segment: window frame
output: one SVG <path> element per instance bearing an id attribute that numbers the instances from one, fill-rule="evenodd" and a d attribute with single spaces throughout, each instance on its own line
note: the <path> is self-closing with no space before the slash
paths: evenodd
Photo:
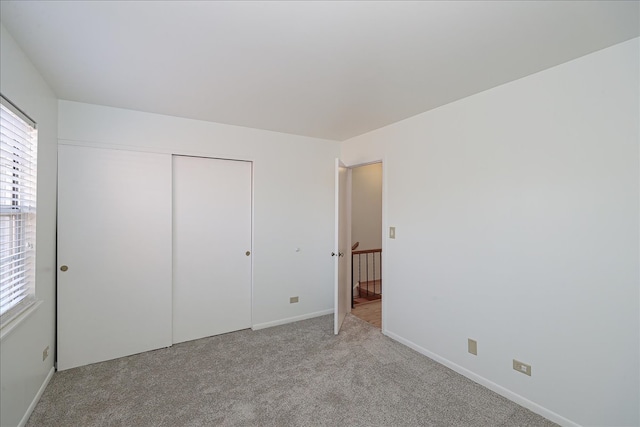
<path id="1" fill-rule="evenodd" d="M 8 306 L 0 315 L 0 330 L 28 311 L 36 302 L 36 249 L 37 189 L 37 162 L 38 140 L 36 122 L 3 95 L 0 93 L 0 101 L 3 119 L 12 118 L 4 123 L 0 123 L 0 127 L 4 132 L 0 146 L 4 149 L 0 161 L 0 232 L 5 232 L 4 250 L 12 252 L 13 260 L 0 265 L 0 285 L 3 280 L 15 280 L 19 283 L 14 289 L 12 285 L 5 287 L 13 293 L 24 292 L 17 301 Z M 17 120 L 27 131 L 23 136 L 13 133 L 17 138 L 8 137 L 9 133 L 18 128 L 9 128 Z M 18 264 L 8 269 L 8 264 Z M 6 220 L 10 224 L 1 224 Z M 4 255 L 1 250 L 0 245 L 0 256 Z M 5 261 L 10 257 L 5 256 Z"/>

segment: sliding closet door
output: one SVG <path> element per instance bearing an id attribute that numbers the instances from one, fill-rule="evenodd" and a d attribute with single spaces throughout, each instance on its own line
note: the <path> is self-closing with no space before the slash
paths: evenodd
<path id="1" fill-rule="evenodd" d="M 173 341 L 176 343 L 251 327 L 251 163 L 247 162 L 195 157 L 173 156 Z"/>
<path id="2" fill-rule="evenodd" d="M 171 345 L 171 155 L 60 145 L 58 152 L 58 311 L 58 369 L 61 370 L 120 357 Z"/>

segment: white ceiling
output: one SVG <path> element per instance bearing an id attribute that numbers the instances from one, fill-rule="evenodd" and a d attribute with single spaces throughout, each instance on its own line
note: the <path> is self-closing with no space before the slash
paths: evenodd
<path id="1" fill-rule="evenodd" d="M 541 1 L 317 2 L 305 1 L 263 2 L 111 1 L 1 1 L 0 19 L 61 99 L 125 108 L 336 140 L 343 140 L 640 35 L 640 3 L 636 1 Z"/>

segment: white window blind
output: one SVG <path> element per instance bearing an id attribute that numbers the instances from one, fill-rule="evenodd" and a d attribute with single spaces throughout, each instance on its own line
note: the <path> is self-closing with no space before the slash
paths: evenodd
<path id="1" fill-rule="evenodd" d="M 0 253 L 0 324 L 5 324 L 33 301 L 35 292 L 35 246 L 37 134 L 35 123 L 4 97 L 0 96 Z"/>

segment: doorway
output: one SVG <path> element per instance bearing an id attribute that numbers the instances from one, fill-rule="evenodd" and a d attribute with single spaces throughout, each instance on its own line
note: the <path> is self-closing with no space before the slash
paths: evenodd
<path id="1" fill-rule="evenodd" d="M 382 163 L 378 162 L 350 168 L 351 194 L 351 241 L 352 257 L 351 264 L 352 314 L 379 328 L 382 323 L 382 297 L 383 293 L 382 270 Z"/>

